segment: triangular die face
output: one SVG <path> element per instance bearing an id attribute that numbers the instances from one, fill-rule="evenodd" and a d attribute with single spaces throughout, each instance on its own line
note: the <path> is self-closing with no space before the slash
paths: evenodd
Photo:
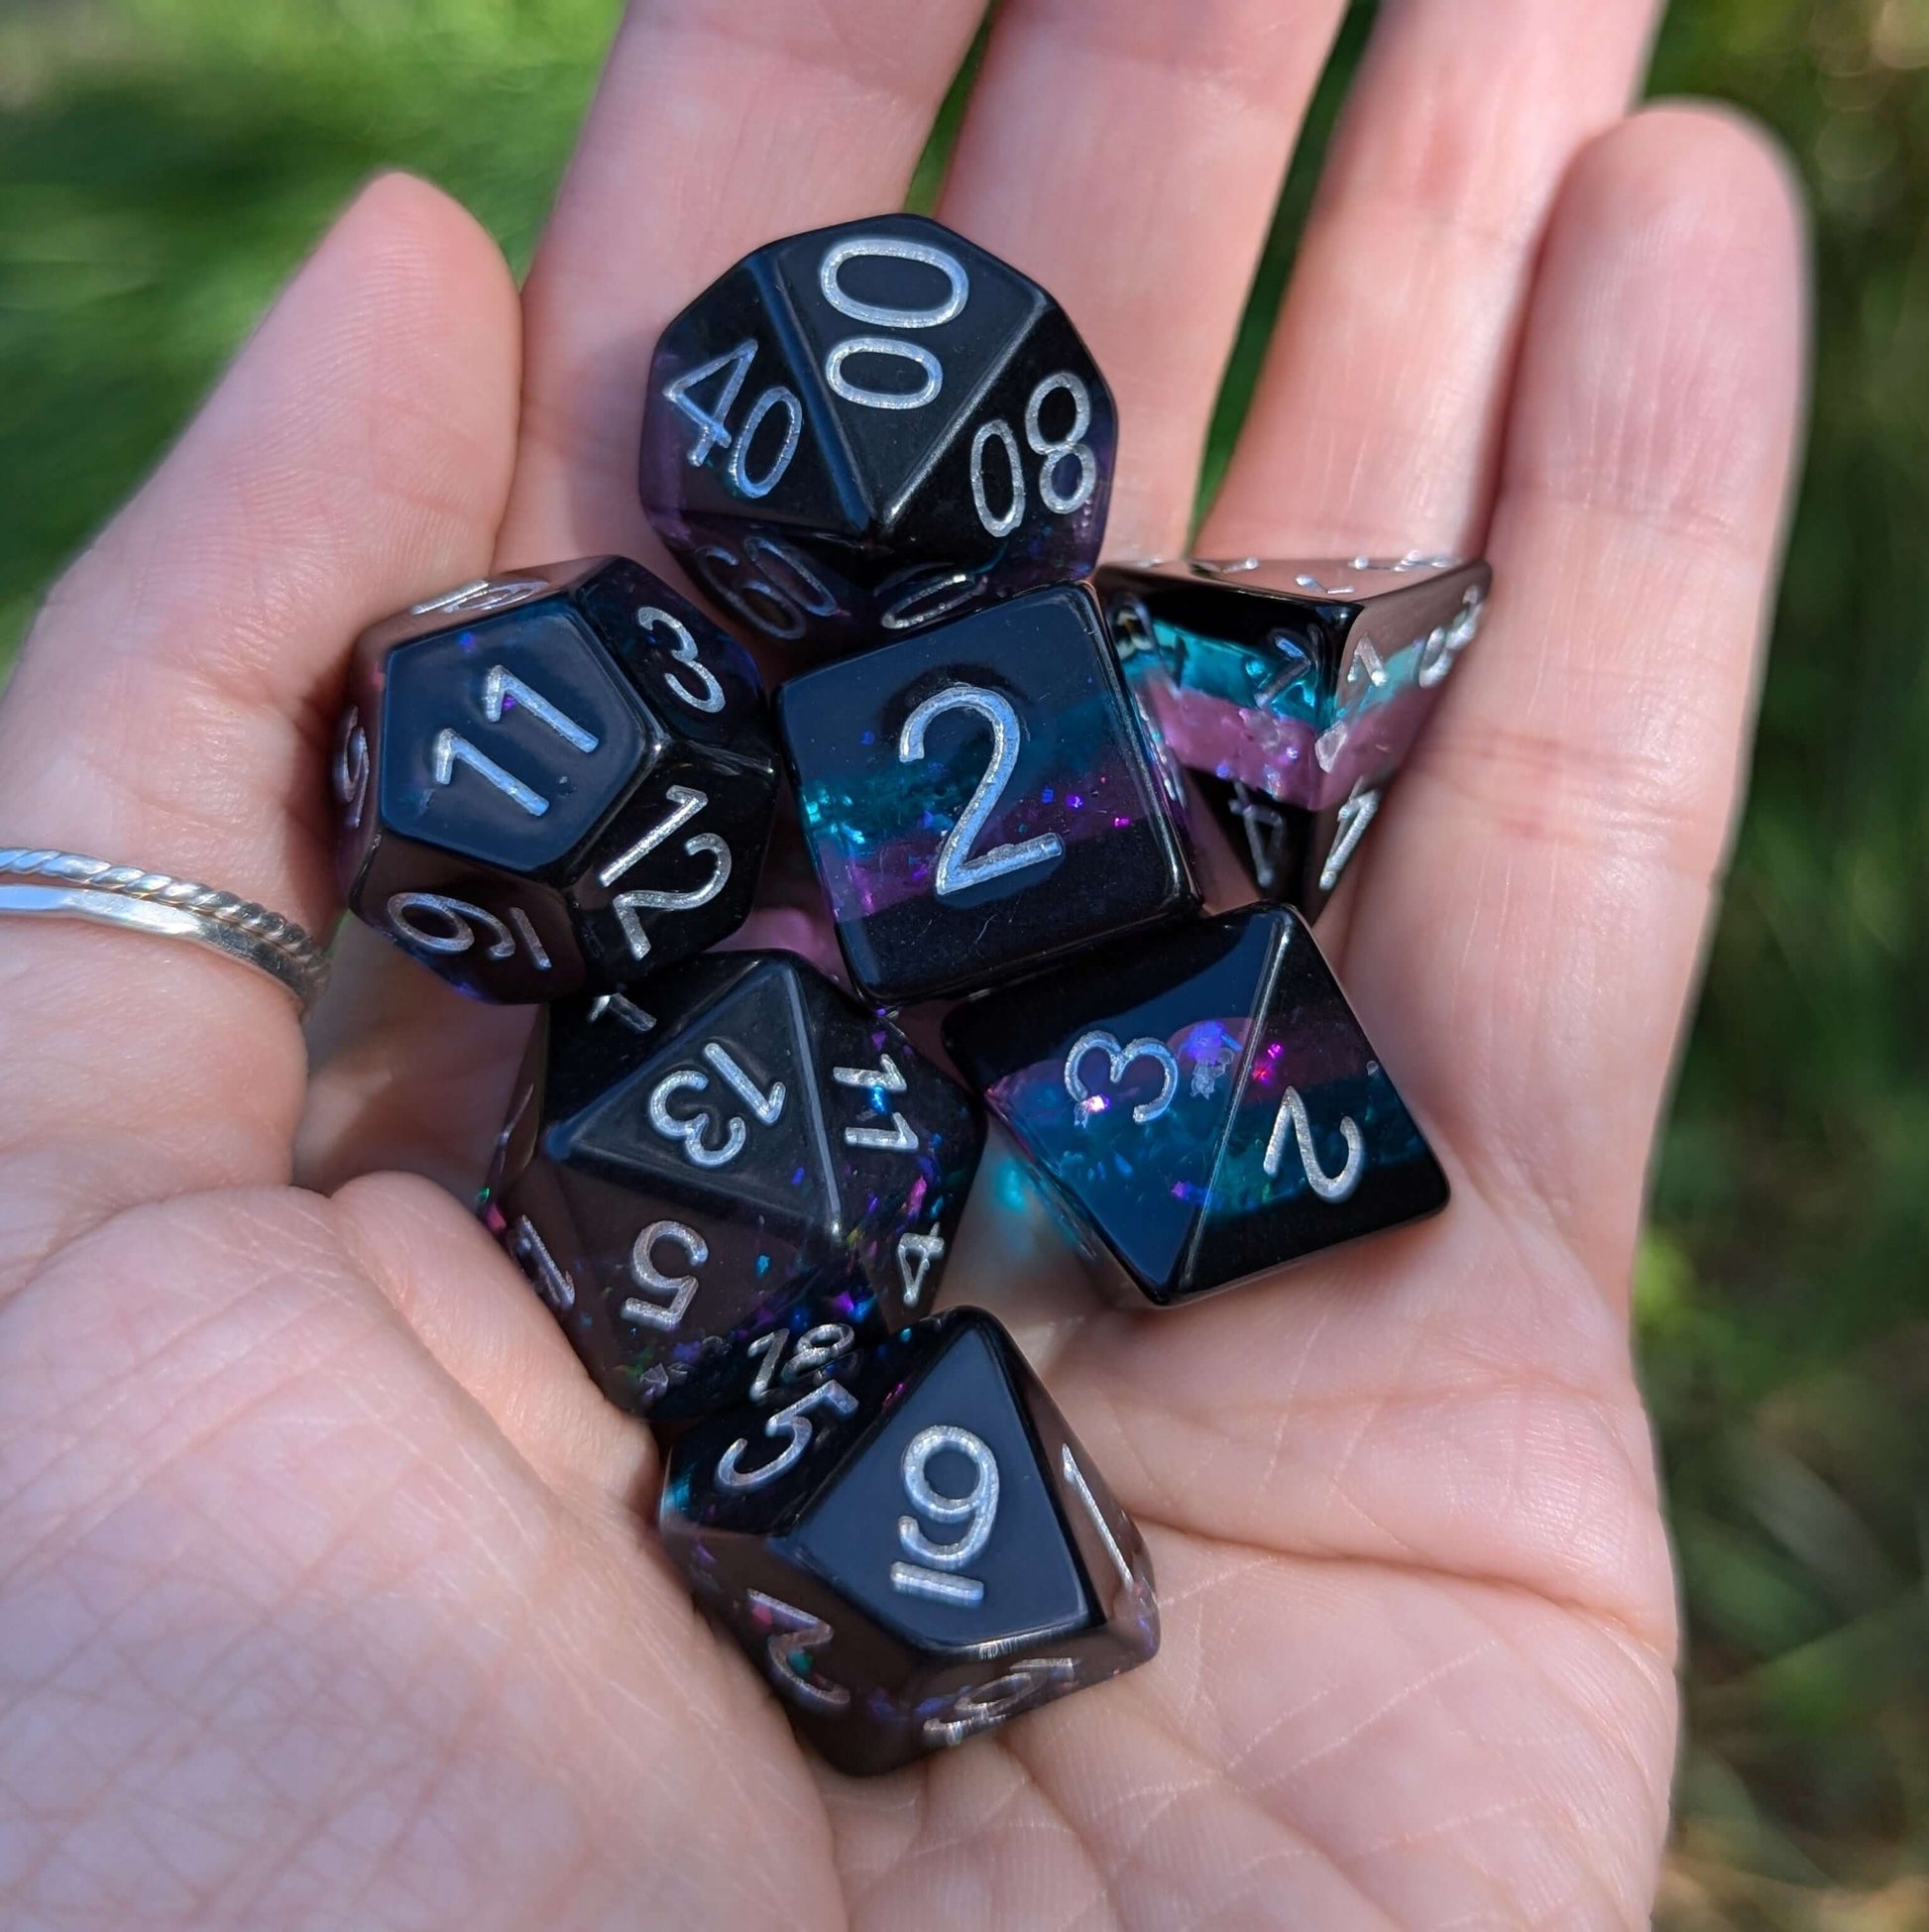
<path id="1" fill-rule="evenodd" d="M 1203 1201 L 1261 992 L 1270 940 L 1265 920 L 1183 929 L 1075 981 L 1078 998 L 1038 1037 L 1016 1048 L 1024 1062 L 988 1087 L 987 1100 L 1141 1284 L 1160 1299 L 1175 1279 Z"/>
<path id="2" fill-rule="evenodd" d="M 834 412 L 873 518 L 887 521 L 895 505 L 957 436 L 968 434 L 984 391 L 1008 361 L 1044 304 L 1038 290 L 998 263 L 928 223 L 902 217 L 885 218 L 797 237 L 771 250 L 773 277 L 793 317 L 811 382 Z"/>
<path id="3" fill-rule="evenodd" d="M 833 1229 L 840 1215 L 814 1081 L 810 1045 L 791 974 L 782 964 L 763 960 L 697 1015 L 624 1080 L 549 1137 L 553 1157 L 592 1164 L 613 1177 L 646 1178 L 687 1194 L 712 1194 L 778 1215 L 789 1225 Z"/>
<path id="4" fill-rule="evenodd" d="M 1279 954 L 1249 1074 L 1241 1087 L 1181 1288 L 1182 1295 L 1204 1293 L 1339 1244 L 1432 1214 L 1446 1204 L 1449 1189 L 1439 1165 L 1301 920 L 1281 914 Z"/>
<path id="5" fill-rule="evenodd" d="M 888 1419 L 844 1465 L 790 1538 L 790 1553 L 877 1622 L 921 1650 L 954 1650 L 1079 1632 L 1095 1620 L 1092 1606 L 1012 1385 L 985 1331 L 966 1322 Z"/>

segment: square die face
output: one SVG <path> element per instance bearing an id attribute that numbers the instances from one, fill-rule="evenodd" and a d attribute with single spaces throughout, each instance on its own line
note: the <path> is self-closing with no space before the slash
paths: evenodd
<path id="1" fill-rule="evenodd" d="M 1196 906 L 1196 891 L 1094 604 L 1081 589 L 1067 587 L 1035 593 L 941 628 L 792 681 L 778 693 L 779 718 L 811 851 L 854 981 L 872 997 L 891 1003 L 993 983 L 1101 938 L 1182 917 Z"/>

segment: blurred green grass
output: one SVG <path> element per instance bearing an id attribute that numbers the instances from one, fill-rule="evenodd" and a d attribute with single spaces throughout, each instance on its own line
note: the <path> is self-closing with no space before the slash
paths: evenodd
<path id="1" fill-rule="evenodd" d="M 1715 94 L 1759 112 L 1785 140 L 1817 206 L 1817 424 L 1768 680 L 1754 793 L 1660 1167 L 1637 1295 L 1645 1367 L 1661 1430 L 1690 1623 L 1689 1728 L 1662 1921 L 1681 1928 L 1929 1926 L 1929 0 L 1676 0 L 1659 42 L 1655 91 Z M 525 264 L 616 15 L 609 0 L 10 0 L 0 28 L 0 663 L 57 568 L 151 464 L 331 212 L 378 166 L 413 167 L 458 193 Z M 1314 173 L 1315 138 L 1288 185 L 1222 399 L 1208 485 L 1243 408 Z M 1356 6 L 1313 118 L 1322 137 L 1371 18 Z M 935 183 L 942 129 L 917 192 Z"/>

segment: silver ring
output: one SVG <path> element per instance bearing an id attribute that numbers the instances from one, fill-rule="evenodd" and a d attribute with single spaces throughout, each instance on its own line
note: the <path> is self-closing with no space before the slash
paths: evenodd
<path id="1" fill-rule="evenodd" d="M 328 983 L 329 964 L 325 948 L 296 923 L 254 902 L 204 885 L 81 854 L 49 850 L 0 848 L 0 912 L 84 919 L 184 940 L 253 966 L 271 976 L 295 998 L 304 1016 Z"/>

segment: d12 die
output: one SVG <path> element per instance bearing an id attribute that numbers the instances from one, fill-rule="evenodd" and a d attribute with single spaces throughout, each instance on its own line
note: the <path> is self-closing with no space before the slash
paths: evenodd
<path id="1" fill-rule="evenodd" d="M 654 355 L 642 436 L 639 488 L 650 522 L 707 590 L 767 636 L 823 653 L 911 629 L 993 597 L 1085 574 L 1098 556 L 1117 441 L 1112 397 L 1070 321 L 1039 285 L 935 221 L 893 213 L 789 238 L 756 251 L 726 274 L 668 326 Z"/>
<path id="2" fill-rule="evenodd" d="M 1431 1214 L 1447 1204 L 1448 1183 L 1299 916 L 1291 910 L 1257 906 L 1126 947 L 1109 948 L 1014 990 L 965 1003 L 946 1019 L 946 1046 L 1036 1166 L 1088 1251 L 1111 1254 L 1143 1297 L 1162 1307 L 1188 1301 L 1344 1242 Z"/>
<path id="3" fill-rule="evenodd" d="M 1097 579 L 1133 688 L 1177 762 L 1205 779 L 1200 789 L 1252 868 L 1260 891 L 1316 915 L 1379 809 L 1381 791 L 1403 762 L 1455 659 L 1474 638 L 1492 580 L 1488 566 L 1412 558 L 1394 562 L 1292 564 L 1246 560 L 1107 567 Z"/>
<path id="4" fill-rule="evenodd" d="M 728 1625 L 788 1705 L 795 1723 L 833 1764 L 855 1773 L 879 1772 L 991 1728 L 1008 1717 L 1144 1663 L 1158 1648 L 1158 1621 L 1150 1564 L 1140 1536 L 1003 1330 L 984 1312 L 964 1308 L 919 1324 L 857 1356 L 781 1409 L 744 1409 L 706 1421 L 672 1448 L 659 1518 L 664 1543 L 702 1601 Z"/>
<path id="5" fill-rule="evenodd" d="M 368 630 L 356 646 L 334 774 L 339 813 L 338 873 L 352 911 L 467 992 L 502 1001 L 545 1000 L 632 981 L 727 938 L 747 916 L 775 809 L 779 778 L 762 688 L 750 656 L 685 600 L 633 562 L 605 558 L 533 570 L 432 599 Z"/>
<path id="6" fill-rule="evenodd" d="M 971 1098 L 923 1059 L 891 1025 L 865 1012 L 794 955 L 742 952 L 691 961 L 637 991 L 554 1007 L 539 1024 L 518 1081 L 487 1197 L 487 1217 L 541 1292 L 604 1392 L 622 1406 L 669 1422 L 784 1387 L 849 1347 L 868 1328 L 896 1327 L 931 1306 L 982 1147 Z"/>
<path id="7" fill-rule="evenodd" d="M 1077 586 L 1031 593 L 923 634 L 793 679 L 777 695 L 780 730 L 799 795 L 805 834 L 853 981 L 873 998 L 889 1004 L 982 986 L 1038 966 L 1098 938 L 1187 917 L 1198 896 L 1177 824 L 1091 596 Z"/>

